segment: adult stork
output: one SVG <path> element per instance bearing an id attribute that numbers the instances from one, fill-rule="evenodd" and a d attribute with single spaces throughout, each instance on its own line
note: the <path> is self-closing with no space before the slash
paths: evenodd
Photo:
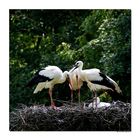
<path id="1" fill-rule="evenodd" d="M 54 86 L 54 85 L 63 83 L 65 82 L 68 75 L 68 72 L 66 71 L 63 73 L 61 69 L 59 67 L 55 66 L 48 66 L 36 72 L 34 76 L 31 80 L 27 85 L 29 87 L 33 87 L 31 86 L 37 85 L 33 93 L 35 93 L 33 94 L 40 92 L 38 91 L 42 91 L 45 87 L 45 89 L 49 89 L 49 94 L 51 102 L 52 109 L 53 108 L 55 108 L 55 105 L 53 101 L 52 94 L 52 90 Z"/>
<path id="2" fill-rule="evenodd" d="M 88 69 L 82 70 L 83 68 L 83 62 L 81 61 L 77 61 L 74 66 L 73 69 L 73 70 L 77 69 L 78 73 L 78 83 L 80 78 L 82 81 L 86 81 L 87 83 L 87 85 L 92 92 L 93 90 L 93 92 L 95 96 L 96 98 L 97 96 L 96 91 L 102 89 L 108 89 L 114 91 L 118 93 L 121 93 L 121 91 L 117 83 L 109 77 L 101 72 L 100 70 L 95 68 L 91 69 Z"/>
<path id="3" fill-rule="evenodd" d="M 71 92 L 71 104 L 73 101 L 73 91 L 79 90 L 78 91 L 78 102 L 80 105 L 80 89 L 83 84 L 83 81 L 79 78 L 78 80 L 78 71 L 76 68 L 74 71 L 73 67 L 69 72 L 69 85 Z"/>

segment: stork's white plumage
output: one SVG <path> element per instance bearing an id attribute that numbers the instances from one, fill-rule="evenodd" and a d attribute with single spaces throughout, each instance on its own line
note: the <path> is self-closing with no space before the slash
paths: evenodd
<path id="1" fill-rule="evenodd" d="M 51 105 L 54 109 L 55 105 L 53 101 L 52 94 L 52 90 L 55 84 L 60 84 L 66 81 L 67 75 L 68 77 L 68 72 L 66 71 L 63 73 L 61 69 L 59 67 L 55 66 L 48 66 L 43 69 L 39 70 L 27 85 L 28 86 L 30 87 L 36 85 L 37 83 L 37 85 L 33 93 L 35 93 L 33 94 L 40 92 L 38 91 L 43 91 L 41 90 L 45 88 L 46 89 L 50 88 L 49 89 L 49 94 L 51 102 Z"/>
<path id="2" fill-rule="evenodd" d="M 87 87 L 88 85 L 89 89 L 95 93 L 95 97 L 97 97 L 95 90 L 96 91 L 102 89 L 108 89 L 114 91 L 118 93 L 121 93 L 121 91 L 117 83 L 109 77 L 102 73 L 101 73 L 99 69 L 93 68 L 95 69 L 90 69 L 82 70 L 83 66 L 83 62 L 81 61 L 77 61 L 73 69 L 73 70 L 76 69 L 78 70 L 78 80 L 79 78 L 83 81 L 86 81 L 87 83 Z"/>
<path id="3" fill-rule="evenodd" d="M 98 108 L 107 107 L 111 106 L 111 103 L 104 102 L 100 102 L 100 98 L 98 96 L 97 99 L 97 106 L 96 105 L 96 101 L 94 99 L 93 102 L 88 105 L 88 109 L 93 108 L 95 109 L 96 107 Z"/>
<path id="4" fill-rule="evenodd" d="M 78 71 L 78 78 L 79 78 L 83 81 L 84 81 L 88 82 L 92 84 L 93 82 L 96 85 L 98 85 L 98 90 L 100 85 L 102 89 L 102 85 L 104 90 L 104 87 L 106 87 L 106 89 L 110 89 L 117 92 L 117 93 L 121 93 L 121 91 L 117 83 L 109 77 L 106 75 L 102 73 L 101 72 L 100 70 L 95 68 L 91 69 L 82 70 L 83 66 L 83 62 L 81 61 L 77 61 L 74 67 L 75 70 L 77 67 Z"/>
<path id="5" fill-rule="evenodd" d="M 69 80 L 69 86 L 71 90 L 71 102 L 73 102 L 73 91 L 78 90 L 78 101 L 80 104 L 80 89 L 83 84 L 83 81 L 79 78 L 78 80 L 78 70 L 77 69 L 73 70 L 73 67 L 69 72 L 69 78 L 70 82 Z"/>

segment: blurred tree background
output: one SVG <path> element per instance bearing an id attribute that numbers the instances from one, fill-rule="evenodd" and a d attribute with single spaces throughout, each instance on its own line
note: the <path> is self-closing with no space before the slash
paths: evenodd
<path id="1" fill-rule="evenodd" d="M 42 91 L 42 92 L 35 95 L 32 95 L 34 88 L 30 89 L 25 87 L 25 86 L 32 77 L 35 72 L 39 69 L 48 65 L 56 65 L 62 69 L 62 71 L 71 69 L 73 64 L 78 60 L 82 60 L 84 63 L 84 68 L 98 68 L 113 79 L 118 83 L 121 89 L 126 101 L 131 101 L 131 10 L 10 10 L 9 23 L 10 21 L 10 108 L 16 107 L 20 102 L 27 105 L 34 104 L 49 104 L 49 97 L 46 90 Z M 62 84 L 62 85 L 54 89 L 53 98 L 56 99 L 69 100 L 70 95 L 68 87 L 68 83 L 66 86 Z M 88 99 L 92 95 L 88 89 L 89 88 L 83 89 L 81 95 L 83 99 Z"/>

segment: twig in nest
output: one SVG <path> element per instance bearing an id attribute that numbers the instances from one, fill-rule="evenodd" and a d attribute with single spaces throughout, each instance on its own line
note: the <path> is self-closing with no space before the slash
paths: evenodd
<path id="1" fill-rule="evenodd" d="M 14 112 L 10 112 L 10 130 L 13 131 L 130 131 L 131 129 L 131 104 L 118 101 L 114 103 L 109 107 L 107 108 L 100 108 L 96 110 L 90 109 L 85 109 L 80 108 L 78 104 L 76 104 L 72 106 L 68 104 L 65 103 L 65 106 L 59 107 L 61 109 L 57 110 L 54 110 L 50 108 L 43 105 L 36 105 L 28 107 L 24 105 L 19 108 L 15 111 Z"/>

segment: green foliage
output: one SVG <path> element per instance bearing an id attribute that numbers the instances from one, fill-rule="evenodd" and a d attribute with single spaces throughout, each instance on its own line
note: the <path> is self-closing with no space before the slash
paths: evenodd
<path id="1" fill-rule="evenodd" d="M 31 104 L 49 104 L 47 90 L 42 91 L 39 95 L 32 95 L 34 88 L 29 89 L 25 87 L 25 86 L 37 70 L 48 65 L 55 65 L 59 66 L 63 70 L 69 70 L 72 66 L 77 60 L 82 60 L 84 63 L 84 68 L 98 68 L 110 76 L 119 83 L 124 95 L 126 96 L 126 100 L 130 100 L 131 94 L 131 10 L 10 10 L 10 18 L 9 16 L 10 24 L 10 100 L 11 108 L 17 106 L 18 103 Z M 81 94 L 81 99 L 86 100 L 84 99 L 90 98 L 91 95 L 86 87 Z M 65 97 L 66 95 L 63 90 L 65 90 L 61 85 L 59 89 L 61 94 L 63 92 Z M 58 95 L 58 91 L 55 90 L 55 92 L 53 96 L 59 99 Z"/>
<path id="2" fill-rule="evenodd" d="M 104 102 L 108 102 L 112 100 L 111 96 L 106 92 L 105 92 L 99 96 L 101 101 Z"/>

